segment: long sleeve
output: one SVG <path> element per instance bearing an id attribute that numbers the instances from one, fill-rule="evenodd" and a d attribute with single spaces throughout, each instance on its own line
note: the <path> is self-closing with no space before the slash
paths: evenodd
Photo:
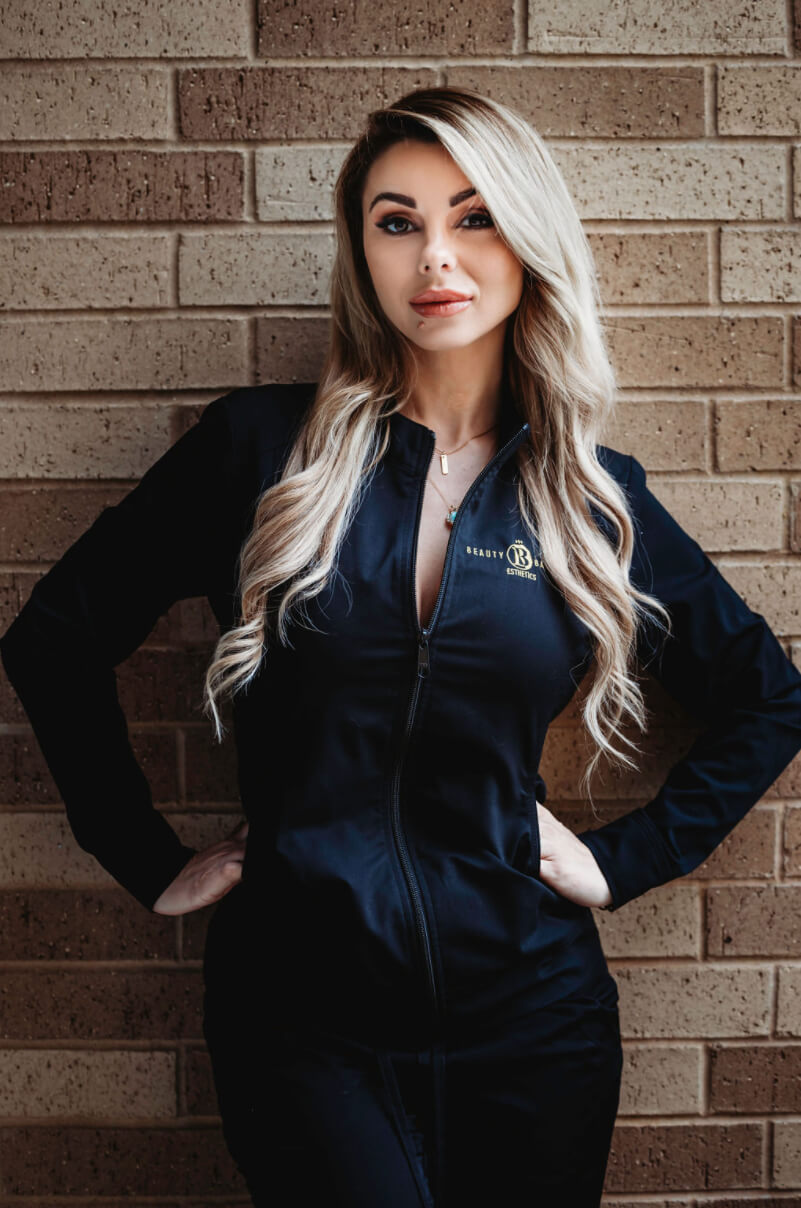
<path id="1" fill-rule="evenodd" d="M 640 632 L 638 660 L 659 680 L 669 694 L 705 726 L 682 759 L 675 764 L 657 795 L 642 807 L 604 825 L 577 835 L 592 851 L 608 883 L 613 900 L 605 909 L 613 910 L 650 889 L 689 872 L 702 863 L 768 789 L 801 749 L 801 678 L 763 617 L 750 609 L 701 548 L 678 524 L 648 488 L 644 467 L 633 457 L 627 486 L 635 524 L 636 543 L 630 576 L 632 582 L 656 596 L 670 611 L 674 632 L 666 639 L 651 622 Z"/>
<path id="2" fill-rule="evenodd" d="M 126 720 L 118 698 L 115 668 L 141 644 L 162 614 L 178 599 L 206 595 L 231 515 L 235 473 L 230 430 L 223 396 L 207 405 L 199 420 L 154 463 L 131 491 L 117 505 L 108 507 L 35 585 L 27 602 L 0 640 L 0 655 L 8 676 L 22 704 L 66 808 L 69 824 L 80 847 L 94 855 L 110 874 L 149 910 L 195 851 L 182 843 L 171 825 L 153 805 L 150 787 L 131 749 Z"/>

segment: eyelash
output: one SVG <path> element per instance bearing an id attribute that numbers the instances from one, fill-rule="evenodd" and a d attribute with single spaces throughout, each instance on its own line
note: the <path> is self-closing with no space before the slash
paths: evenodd
<path id="1" fill-rule="evenodd" d="M 408 233 L 403 231 L 391 231 L 388 229 L 390 224 L 397 222 L 411 222 L 406 216 L 400 215 L 388 215 L 376 224 L 378 228 L 386 230 L 389 235 L 396 237 Z M 490 221 L 487 225 L 468 226 L 468 229 L 480 230 L 487 229 L 494 224 L 488 210 L 477 208 L 467 212 L 464 219 L 477 215 L 482 216 Z"/>

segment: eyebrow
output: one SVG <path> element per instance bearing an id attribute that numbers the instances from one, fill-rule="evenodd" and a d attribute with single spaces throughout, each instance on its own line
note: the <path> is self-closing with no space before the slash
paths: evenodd
<path id="1" fill-rule="evenodd" d="M 368 214 L 376 204 L 382 200 L 387 200 L 412 208 L 416 208 L 416 203 L 415 199 L 407 195 L 393 192 L 381 192 L 375 196 L 368 209 Z M 474 187 L 470 187 L 452 196 L 449 200 L 449 206 L 453 208 L 467 198 L 475 195 L 477 191 Z"/>

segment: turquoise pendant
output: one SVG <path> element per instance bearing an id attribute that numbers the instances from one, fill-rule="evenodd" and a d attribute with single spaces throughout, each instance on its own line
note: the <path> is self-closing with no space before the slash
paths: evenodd
<path id="1" fill-rule="evenodd" d="M 446 514 L 446 522 L 449 527 L 452 527 L 455 521 L 457 514 L 458 509 L 454 508 Z"/>

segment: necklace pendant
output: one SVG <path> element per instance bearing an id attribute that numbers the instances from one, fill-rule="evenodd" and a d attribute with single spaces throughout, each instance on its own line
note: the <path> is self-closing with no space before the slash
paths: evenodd
<path id="1" fill-rule="evenodd" d="M 441 464 L 441 470 L 443 475 L 447 475 L 449 472 L 448 465 L 447 454 L 444 453 L 440 454 Z"/>
<path id="2" fill-rule="evenodd" d="M 457 514 L 458 508 L 452 508 L 446 515 L 446 523 L 448 527 L 452 527 L 455 521 Z"/>

